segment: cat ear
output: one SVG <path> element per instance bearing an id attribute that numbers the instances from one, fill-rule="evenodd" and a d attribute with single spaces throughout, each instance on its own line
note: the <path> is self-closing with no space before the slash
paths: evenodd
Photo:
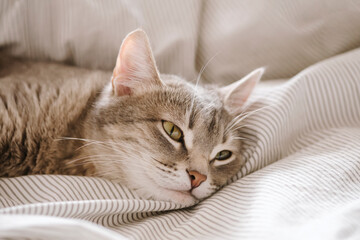
<path id="1" fill-rule="evenodd" d="M 223 97 L 224 104 L 226 109 L 231 113 L 237 113 L 241 111 L 242 107 L 246 101 L 261 78 L 265 70 L 264 68 L 258 68 L 236 82 L 233 83 L 220 89 L 220 92 Z"/>
<path id="2" fill-rule="evenodd" d="M 143 30 L 138 29 L 128 34 L 121 45 L 117 59 L 116 65 L 113 71 L 113 75 L 111 81 L 112 83 L 113 93 L 118 96 L 129 95 L 136 92 L 140 92 L 150 88 L 155 85 L 162 85 L 150 45 L 147 35 Z"/>

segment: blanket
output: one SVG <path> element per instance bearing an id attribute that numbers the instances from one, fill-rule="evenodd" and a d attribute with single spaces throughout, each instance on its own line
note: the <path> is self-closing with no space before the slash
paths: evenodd
<path id="1" fill-rule="evenodd" d="M 309 67 L 279 86 L 259 88 L 253 96 L 246 111 L 248 112 L 242 134 L 245 139 L 243 155 L 246 161 L 238 175 L 234 177 L 230 183 L 214 195 L 194 206 L 186 207 L 172 203 L 142 199 L 132 191 L 118 184 L 102 179 L 97 178 L 66 176 L 27 176 L 0 180 L 0 238 L 73 239 L 273 239 L 360 239 L 360 48 L 349 52 L 326 60 Z"/>

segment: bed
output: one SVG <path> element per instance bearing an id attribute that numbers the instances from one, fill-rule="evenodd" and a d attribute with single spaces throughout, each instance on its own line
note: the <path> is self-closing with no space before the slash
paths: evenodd
<path id="1" fill-rule="evenodd" d="M 203 82 L 224 84 L 236 80 L 254 68 L 267 65 L 267 74 L 249 101 L 249 116 L 244 120 L 247 127 L 243 129 L 245 163 L 240 172 L 220 191 L 194 206 L 186 207 L 172 203 L 142 199 L 136 193 L 125 187 L 104 179 L 72 176 L 39 175 L 0 179 L 0 238 L 5 239 L 295 239 L 360 239 L 360 32 L 360 4 L 356 1 L 329 1 L 324 5 L 307 1 L 271 1 L 250 3 L 244 1 L 204 2 L 182 1 L 152 2 L 108 1 L 102 5 L 86 1 L 69 2 L 65 1 L 49 2 L 34 1 L 32 5 L 25 1 L 1 1 L 0 6 L 0 46 L 7 54 L 39 60 L 59 61 L 78 66 L 107 70 L 111 69 L 122 37 L 131 28 L 140 26 L 148 30 L 153 43 L 155 56 L 161 72 L 182 75 L 192 81 L 206 62 L 211 59 L 202 77 Z M 108 34 L 115 18 L 119 18 L 119 31 L 105 43 L 95 37 L 101 32 L 101 40 Z M 75 18 L 80 10 L 98 24 L 85 31 L 85 23 Z M 277 33 L 248 29 L 265 25 L 271 19 Z M 36 10 L 53 20 L 47 22 L 35 20 Z M 179 20 L 186 13 L 188 17 L 179 25 Z M 265 12 L 270 6 L 275 15 Z M 131 19 L 127 23 L 121 22 L 121 18 Z M 29 31 L 40 26 L 37 32 Z M 232 22 L 226 26 L 221 21 Z M 22 20 L 15 21 L 21 14 Z M 91 39 L 84 44 L 84 38 Z M 234 23 L 235 16 L 240 20 Z M 48 43 L 47 36 L 53 39 Z M 225 11 L 228 18 L 221 14 Z"/>

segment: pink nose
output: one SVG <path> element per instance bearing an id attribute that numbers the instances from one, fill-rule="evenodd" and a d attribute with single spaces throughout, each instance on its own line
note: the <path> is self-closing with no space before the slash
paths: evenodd
<path id="1" fill-rule="evenodd" d="M 203 182 L 207 179 L 207 176 L 199 173 L 200 172 L 194 171 L 188 171 L 189 177 L 190 175 L 191 183 L 192 188 L 196 188 L 197 187 Z"/>

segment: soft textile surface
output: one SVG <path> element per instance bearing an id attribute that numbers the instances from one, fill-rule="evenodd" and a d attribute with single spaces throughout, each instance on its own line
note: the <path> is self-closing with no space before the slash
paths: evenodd
<path id="1" fill-rule="evenodd" d="M 263 66 L 267 66 L 266 79 L 289 78 L 308 66 L 324 59 L 360 46 L 360 0 L 258 0 L 254 1 L 238 0 L 106 0 L 99 1 L 87 0 L 64 0 L 52 1 L 34 0 L 30 1 L 12 0 L 0 0 L 0 47 L 4 47 L 12 55 L 44 60 L 64 61 L 79 66 L 112 70 L 121 41 L 128 32 L 140 26 L 148 33 L 154 50 L 156 60 L 162 73 L 179 74 L 191 81 L 209 59 L 216 56 L 210 63 L 203 76 L 209 82 L 231 82 L 239 79 L 254 69 Z"/>
<path id="2" fill-rule="evenodd" d="M 101 179 L 66 176 L 30 176 L 0 180 L 0 237 L 26 237 L 35 236 L 39 239 L 59 239 L 64 236 L 75 239 L 82 233 L 86 236 L 91 232 L 96 236 L 103 234 L 102 239 L 114 239 L 118 236 L 135 239 L 350 239 L 360 239 L 360 233 L 360 53 L 360 48 L 317 64 L 303 71 L 279 87 L 258 89 L 248 110 L 253 112 L 247 117 L 243 135 L 246 139 L 243 153 L 247 161 L 242 170 L 232 183 L 225 187 L 213 196 L 193 207 L 170 211 L 181 207 L 171 203 L 139 199 L 135 194 L 117 184 Z M 83 220 L 100 225 L 96 228 Z"/>

